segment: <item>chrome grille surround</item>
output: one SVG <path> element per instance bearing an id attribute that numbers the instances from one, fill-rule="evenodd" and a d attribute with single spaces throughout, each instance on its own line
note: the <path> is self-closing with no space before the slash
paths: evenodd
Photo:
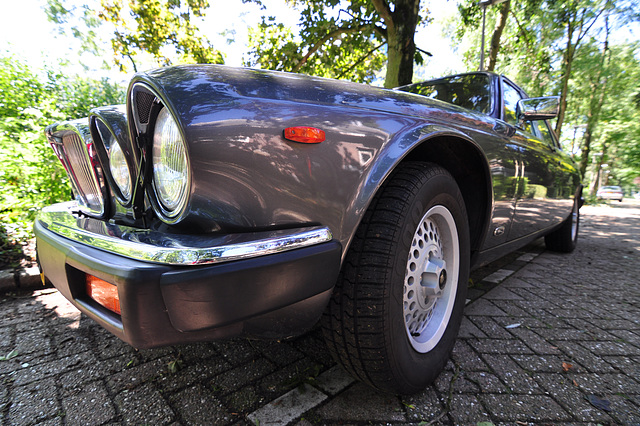
<path id="1" fill-rule="evenodd" d="M 100 218 L 104 217 L 106 213 L 106 205 L 107 189 L 101 165 L 98 160 L 91 136 L 87 119 L 63 122 L 49 126 L 46 130 L 46 135 L 56 154 L 63 164 L 68 174 L 79 210 L 87 215 Z"/>

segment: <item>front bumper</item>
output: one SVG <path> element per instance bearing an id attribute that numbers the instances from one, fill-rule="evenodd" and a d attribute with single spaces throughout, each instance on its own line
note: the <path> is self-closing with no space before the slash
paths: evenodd
<path id="1" fill-rule="evenodd" d="M 65 297 L 79 309 L 118 337 L 135 347 L 144 348 L 216 339 L 241 335 L 252 337 L 283 338 L 304 332 L 315 324 L 326 306 L 339 271 L 341 248 L 326 228 L 315 227 L 267 232 L 218 236 L 189 236 L 134 229 L 76 215 L 73 203 L 62 203 L 43 209 L 35 224 L 38 257 L 44 274 Z M 84 287 L 87 273 L 117 286 L 122 315 L 111 312 L 88 297 Z"/>

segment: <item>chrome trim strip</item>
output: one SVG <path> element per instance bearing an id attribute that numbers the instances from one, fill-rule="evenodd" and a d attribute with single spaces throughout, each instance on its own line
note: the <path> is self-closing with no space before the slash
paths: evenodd
<path id="1" fill-rule="evenodd" d="M 76 201 L 51 205 L 43 209 L 37 217 L 37 223 L 44 228 L 63 237 L 101 250 L 139 260 L 154 263 L 185 266 L 190 265 L 214 264 L 274 254 L 327 242 L 332 240 L 332 234 L 328 228 L 318 226 L 283 230 L 221 235 L 190 235 L 162 233 L 154 230 L 140 229 L 109 223 L 104 221 L 78 215 L 78 207 Z"/>

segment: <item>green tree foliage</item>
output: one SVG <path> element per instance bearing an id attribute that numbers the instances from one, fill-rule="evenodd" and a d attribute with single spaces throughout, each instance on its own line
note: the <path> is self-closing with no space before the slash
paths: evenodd
<path id="1" fill-rule="evenodd" d="M 62 71 L 50 71 L 42 76 L 14 58 L 0 56 L 0 157 L 2 161 L 0 168 L 0 224 L 14 239 L 25 240 L 31 236 L 31 225 L 37 211 L 45 205 L 70 199 L 71 195 L 65 171 L 49 146 L 44 135 L 46 125 L 62 120 L 87 116 L 91 108 L 108 104 L 115 104 L 124 102 L 124 90 L 104 80 L 96 81 L 68 76 Z"/>
<path id="2" fill-rule="evenodd" d="M 576 52 L 583 43 L 595 37 L 602 37 L 606 19 L 610 22 L 611 28 L 619 28 L 639 18 L 637 11 L 639 7 L 636 0 L 623 0 L 614 2 L 610 0 L 523 0 L 516 2 L 509 1 L 508 18 L 503 33 L 500 29 L 504 12 L 507 7 L 489 7 L 487 11 L 489 32 L 495 28 L 490 46 L 490 56 L 495 55 L 496 70 L 507 73 L 527 87 L 532 95 L 548 94 L 552 91 L 561 97 L 560 113 L 555 128 L 557 134 L 561 136 L 569 94 L 569 81 L 572 77 L 572 70 Z M 466 55 L 468 63 L 472 66 L 479 63 L 478 41 L 481 15 L 481 10 L 476 1 L 468 0 L 459 6 L 461 19 L 458 25 L 457 37 L 461 38 L 467 35 L 476 39 L 471 50 Z M 541 87 L 547 93 L 540 93 Z"/>
<path id="3" fill-rule="evenodd" d="M 579 159 L 582 172 L 590 177 L 589 190 L 594 195 L 600 184 L 630 185 L 634 178 L 640 175 L 640 107 L 635 101 L 640 89 L 640 44 L 611 45 L 590 41 L 578 50 L 574 64 L 574 78 L 570 81 L 571 105 L 567 115 L 567 127 L 581 130 L 579 139 L 580 151 Z"/>
<path id="4" fill-rule="evenodd" d="M 523 0 L 517 2 L 509 1 L 509 17 L 497 44 L 499 51 L 494 53 L 496 38 L 492 37 L 490 56 L 496 53 L 495 70 L 510 76 L 526 88 L 530 96 L 557 95 L 561 96 L 561 110 L 555 126 L 556 132 L 568 146 L 578 143 L 580 153 L 577 157 L 583 173 L 588 172 L 591 183 L 600 181 L 596 173 L 592 176 L 591 170 L 598 170 L 614 156 L 614 152 L 633 153 L 639 139 L 633 129 L 637 120 L 614 120 L 607 114 L 623 109 L 619 101 L 626 100 L 626 111 L 636 111 L 633 98 L 640 90 L 634 87 L 638 79 L 635 73 L 638 64 L 622 53 L 634 49 L 623 46 L 610 46 L 610 34 L 632 21 L 638 21 L 640 6 L 636 0 Z M 476 3 L 469 0 L 459 7 L 461 19 L 458 25 L 456 37 L 472 37 L 474 47 L 465 54 L 470 67 L 478 63 L 479 30 L 481 10 Z M 505 7 L 495 6 L 487 8 L 487 33 L 496 36 Z M 614 168 L 609 164 L 608 175 L 612 178 L 616 175 L 612 168 L 625 169 L 631 174 L 640 172 L 632 167 L 634 155 L 627 154 L 617 159 Z M 629 141 L 629 149 L 619 150 L 623 140 Z M 597 155 L 592 155 L 592 141 Z M 597 163 L 588 168 L 595 157 Z M 628 58 L 622 63 L 619 55 Z"/>
<path id="5" fill-rule="evenodd" d="M 412 82 L 414 62 L 422 63 L 422 54 L 429 54 L 415 47 L 414 36 L 417 26 L 427 22 L 428 10 L 420 5 L 420 0 L 398 0 L 391 2 L 380 0 L 352 0 L 348 1 L 328 0 L 290 0 L 291 5 L 300 10 L 300 20 L 296 29 L 277 22 L 275 17 L 264 17 L 262 23 L 250 31 L 249 56 L 245 61 L 245 65 L 344 79 L 361 82 L 370 82 L 386 62 L 385 87 L 394 87 Z"/>
<path id="6" fill-rule="evenodd" d="M 81 20 L 84 28 L 93 30 L 103 23 L 107 24 L 113 31 L 111 42 L 116 65 L 123 71 L 129 69 L 128 64 L 137 72 L 136 60 L 140 52 L 149 53 L 161 66 L 171 65 L 173 57 L 177 55 L 180 63 L 224 63 L 224 58 L 198 30 L 197 20 L 202 18 L 209 5 L 208 0 L 102 0 L 97 11 L 85 6 L 79 10 L 67 5 L 65 0 L 47 0 L 47 13 L 50 20 L 64 28 L 70 27 L 71 33 L 85 45 L 91 46 L 95 45 L 95 32 L 89 33 L 78 30 L 79 26 L 69 23 Z"/>

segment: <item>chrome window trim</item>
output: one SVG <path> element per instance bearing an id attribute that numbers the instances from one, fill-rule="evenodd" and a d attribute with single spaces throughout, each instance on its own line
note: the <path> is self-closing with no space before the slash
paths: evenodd
<path id="1" fill-rule="evenodd" d="M 74 201 L 54 205 L 44 208 L 39 214 L 35 224 L 60 236 L 101 250 L 146 262 L 181 266 L 214 264 L 258 257 L 306 247 L 331 241 L 333 236 L 328 228 L 319 226 L 282 230 L 209 236 L 197 235 L 169 234 L 147 229 L 139 229 L 111 223 L 77 215 L 78 207 Z"/>

